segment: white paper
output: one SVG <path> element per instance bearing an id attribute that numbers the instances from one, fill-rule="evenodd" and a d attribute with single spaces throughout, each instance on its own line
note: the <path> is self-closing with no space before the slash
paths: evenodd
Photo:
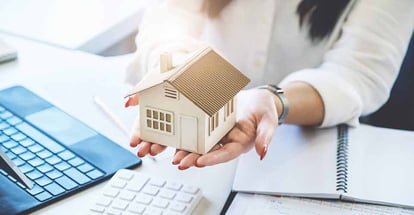
<path id="1" fill-rule="evenodd" d="M 229 215 L 273 215 L 277 214 L 290 215 L 414 215 L 414 211 L 394 207 L 390 207 L 375 205 L 356 203 L 352 203 L 329 200 L 308 199 L 304 198 L 281 197 L 251 194 L 238 193 L 232 203 L 232 204 L 226 214 Z"/>
<path id="2" fill-rule="evenodd" d="M 293 194 L 299 196 L 314 196 L 330 198 L 339 198 L 339 193 L 336 192 L 336 159 L 337 135 L 336 128 L 324 129 L 318 129 L 317 135 L 315 135 L 315 128 L 306 128 L 290 125 L 282 125 L 276 131 L 276 133 L 269 147 L 265 159 L 261 161 L 255 151 L 253 150 L 246 154 L 241 156 L 238 165 L 233 186 L 234 191 L 239 191 L 261 193 Z"/>

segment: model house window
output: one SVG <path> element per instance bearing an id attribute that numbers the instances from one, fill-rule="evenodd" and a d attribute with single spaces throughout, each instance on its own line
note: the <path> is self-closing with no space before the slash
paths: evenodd
<path id="1" fill-rule="evenodd" d="M 218 117 L 219 119 L 219 114 L 218 112 L 216 113 L 209 118 L 209 135 L 211 135 L 216 128 L 217 128 L 219 124 Z"/>
<path id="2" fill-rule="evenodd" d="M 234 112 L 234 102 L 233 98 L 225 105 L 224 109 L 225 115 L 224 120 L 226 120 L 231 114 L 232 113 Z"/>
<path id="3" fill-rule="evenodd" d="M 164 88 L 164 96 L 168 98 L 174 99 L 178 99 L 180 97 L 178 97 L 179 95 L 177 90 L 170 88 Z"/>
<path id="4" fill-rule="evenodd" d="M 173 134 L 173 114 L 170 112 L 154 109 L 150 108 L 146 108 L 146 127 L 149 129 L 157 131 L 162 133 Z"/>

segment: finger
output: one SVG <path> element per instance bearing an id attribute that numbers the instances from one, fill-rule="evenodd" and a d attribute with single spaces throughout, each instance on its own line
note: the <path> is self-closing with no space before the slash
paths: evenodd
<path id="1" fill-rule="evenodd" d="M 139 157 L 143 157 L 149 153 L 151 145 L 151 143 L 143 141 L 142 143 L 141 141 L 141 145 L 137 153 L 137 154 Z"/>
<path id="2" fill-rule="evenodd" d="M 231 142 L 226 144 L 221 148 L 217 150 L 213 151 L 212 151 L 198 158 L 196 162 L 198 166 L 209 166 L 214 165 L 220 163 L 226 162 L 235 158 L 245 151 L 245 147 L 241 144 L 237 142 Z"/>
<path id="3" fill-rule="evenodd" d="M 257 127 L 257 135 L 255 141 L 255 147 L 256 151 L 260 157 L 260 160 L 263 160 L 267 153 L 268 147 L 274 134 L 276 127 L 277 129 L 278 123 L 277 118 L 273 117 L 276 115 L 270 114 L 265 114 L 261 119 Z"/>
<path id="4" fill-rule="evenodd" d="M 176 165 L 180 163 L 183 158 L 189 154 L 189 152 L 181 150 L 176 150 L 176 152 L 172 162 L 173 165 Z"/>
<path id="5" fill-rule="evenodd" d="M 149 154 L 152 156 L 154 156 L 162 152 L 166 149 L 166 146 L 165 146 L 158 144 L 152 144 L 150 148 Z"/>
<path id="6" fill-rule="evenodd" d="M 140 130 L 139 128 L 137 129 L 133 129 L 129 144 L 131 147 L 135 147 L 139 145 L 141 142 L 142 141 L 140 137 Z"/>
<path id="7" fill-rule="evenodd" d="M 184 170 L 189 168 L 190 167 L 195 166 L 197 159 L 202 155 L 195 153 L 190 153 L 182 159 L 179 166 L 178 167 L 179 170 Z"/>
<path id="8" fill-rule="evenodd" d="M 138 94 L 135 94 L 129 97 L 128 98 L 124 106 L 125 106 L 125 108 L 129 107 L 130 106 L 135 106 L 139 104 L 139 98 Z"/>

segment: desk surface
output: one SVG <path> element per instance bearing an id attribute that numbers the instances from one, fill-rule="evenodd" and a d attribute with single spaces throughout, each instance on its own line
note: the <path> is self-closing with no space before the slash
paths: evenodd
<path id="1" fill-rule="evenodd" d="M 36 0 L 0 0 L 0 32 L 4 32 L 43 42 L 70 49 L 81 50 L 93 53 L 99 53 L 135 32 L 136 32 L 144 9 L 151 1 L 145 0 L 91 0 L 87 1 L 79 0 L 65 0 L 61 1 L 47 0 L 38 1 Z"/>
<path id="2" fill-rule="evenodd" d="M 131 56 L 126 56 L 114 58 L 105 58 L 77 51 L 72 51 L 61 49 L 30 41 L 0 34 L 0 38 L 15 47 L 19 52 L 18 60 L 0 65 L 0 89 L 16 84 L 22 84 L 45 98 L 131 151 L 135 153 L 135 149 L 128 148 L 128 139 L 93 102 L 93 97 L 98 96 L 120 117 L 127 126 L 131 126 L 138 110 L 134 108 L 123 109 L 123 97 L 130 87 L 123 82 L 124 70 Z M 178 180 L 201 187 L 204 197 L 195 210 L 194 214 L 219 214 L 231 189 L 235 167 L 235 161 L 211 167 L 199 169 L 194 168 L 184 171 L 180 171 L 171 164 L 173 150 L 169 150 L 154 161 L 147 158 L 143 158 L 143 165 L 134 170 L 144 173 L 165 178 L 169 180 Z M 34 214 L 64 214 L 66 210 L 72 214 L 81 214 L 85 213 L 97 194 L 106 182 L 105 182 L 35 212 Z"/>

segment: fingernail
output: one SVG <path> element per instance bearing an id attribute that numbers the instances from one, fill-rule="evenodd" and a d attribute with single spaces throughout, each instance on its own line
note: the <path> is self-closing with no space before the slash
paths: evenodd
<path id="1" fill-rule="evenodd" d="M 262 152 L 260 158 L 260 160 L 263 160 L 267 153 L 268 146 L 269 145 L 265 144 Z"/>
<path id="2" fill-rule="evenodd" d="M 176 161 L 172 161 L 173 166 L 174 165 L 177 165 L 179 163 Z"/>
<path id="3" fill-rule="evenodd" d="M 130 105 L 130 103 L 132 99 L 133 98 L 129 97 L 124 106 L 125 106 L 125 108 L 129 107 Z"/>
<path id="4" fill-rule="evenodd" d="M 190 167 L 184 167 L 180 165 L 178 167 L 179 170 L 185 170 L 189 168 Z"/>
<path id="5" fill-rule="evenodd" d="M 137 156 L 142 158 L 143 157 L 145 156 L 143 155 L 139 152 L 137 152 Z"/>

